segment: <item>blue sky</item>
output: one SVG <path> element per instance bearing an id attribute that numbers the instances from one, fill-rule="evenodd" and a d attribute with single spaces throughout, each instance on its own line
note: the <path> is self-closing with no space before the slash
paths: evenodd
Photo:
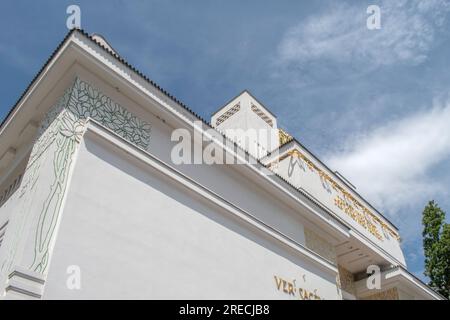
<path id="1" fill-rule="evenodd" d="M 248 89 L 278 116 L 279 125 L 294 135 L 334 169 L 339 170 L 378 208 L 386 214 L 401 230 L 403 245 L 409 269 L 422 278 L 423 260 L 421 237 L 421 211 L 428 200 L 435 199 L 450 217 L 450 198 L 448 188 L 450 181 L 450 32 L 450 0 L 350 1 L 266 1 L 115 1 L 2 1 L 0 17 L 0 96 L 0 118 L 5 115 L 66 33 L 66 9 L 69 4 L 78 4 L 82 11 L 82 29 L 104 35 L 119 54 L 206 119 L 222 104 L 244 89 Z M 366 29 L 367 7 L 375 3 L 381 7 L 381 30 Z"/>

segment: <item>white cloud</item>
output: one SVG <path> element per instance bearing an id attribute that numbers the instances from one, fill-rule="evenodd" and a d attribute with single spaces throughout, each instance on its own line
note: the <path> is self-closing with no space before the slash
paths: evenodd
<path id="1" fill-rule="evenodd" d="M 340 4 L 333 7 L 324 13 L 313 16 L 288 30 L 285 34 L 278 48 L 278 60 L 282 65 L 293 63 L 301 65 L 307 63 L 317 61 L 323 62 L 327 61 L 361 66 L 365 69 L 370 69 L 385 65 L 391 65 L 401 63 L 413 65 L 419 64 L 426 60 L 429 52 L 434 45 L 435 35 L 445 21 L 450 10 L 450 0 L 411 0 L 393 1 L 389 0 L 380 2 L 381 12 L 381 30 L 368 30 L 366 26 L 366 20 L 368 16 L 366 12 L 367 6 L 359 5 Z"/>
<path id="2" fill-rule="evenodd" d="M 435 106 L 431 109 L 417 113 L 398 121 L 392 122 L 370 132 L 354 137 L 347 142 L 342 151 L 327 156 L 327 162 L 333 168 L 345 175 L 372 202 L 382 210 L 392 214 L 397 213 L 400 209 L 412 208 L 438 194 L 447 193 L 448 186 L 445 186 L 430 176 L 433 168 L 450 160 L 450 103 L 442 105 L 435 102 Z M 450 173 L 442 170 L 440 178 Z"/>

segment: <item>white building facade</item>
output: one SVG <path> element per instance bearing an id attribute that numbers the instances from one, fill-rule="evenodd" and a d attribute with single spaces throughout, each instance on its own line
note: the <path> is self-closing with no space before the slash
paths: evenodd
<path id="1" fill-rule="evenodd" d="M 0 131 L 0 298 L 5 299 L 443 299 L 438 294 L 408 272 L 400 244 L 400 235 L 396 227 L 359 195 L 351 184 L 320 161 L 299 142 L 277 127 L 277 119 L 267 108 L 246 90 L 213 114 L 210 124 L 203 121 L 185 106 L 119 57 L 104 39 L 73 29 L 58 47 L 3 122 Z M 174 147 L 181 142 L 173 135 L 177 130 L 185 133 L 192 153 L 182 155 L 191 160 L 181 164 L 174 162 Z M 208 164 L 195 157 L 213 149 L 226 157 L 237 160 L 238 164 Z M 374 289 L 367 285 L 369 265 L 380 268 L 380 287 Z M 268 132 L 266 139 L 256 136 L 246 140 L 248 129 Z M 211 133 L 215 138 L 228 137 L 205 142 Z"/>

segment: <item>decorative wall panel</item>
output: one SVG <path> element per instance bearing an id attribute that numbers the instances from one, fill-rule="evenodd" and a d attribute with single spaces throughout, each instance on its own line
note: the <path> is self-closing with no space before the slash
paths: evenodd
<path id="1" fill-rule="evenodd" d="M 273 127 L 273 123 L 272 119 L 268 116 L 259 108 L 256 105 L 252 104 L 251 106 L 251 110 L 254 112 L 263 120 L 269 125 L 272 127 Z"/>
<path id="2" fill-rule="evenodd" d="M 216 126 L 220 125 L 222 123 L 235 114 L 240 110 L 240 103 L 238 103 L 235 105 L 217 118 L 216 121 Z"/>
<path id="3" fill-rule="evenodd" d="M 309 229 L 305 228 L 304 230 L 305 236 L 305 243 L 307 247 L 321 256 L 334 264 L 335 264 L 336 260 L 336 253 L 334 247 L 327 241 Z"/>
<path id="4" fill-rule="evenodd" d="M 47 114 L 41 123 L 38 133 L 38 137 L 33 147 L 21 186 L 19 197 L 23 197 L 21 209 L 12 216 L 11 226 L 15 230 L 9 242 L 8 251 L 2 262 L 1 270 L 4 272 L 12 269 L 15 264 L 21 264 L 35 272 L 45 273 L 48 267 L 51 249 L 67 189 L 69 176 L 75 160 L 75 155 L 86 127 L 86 120 L 92 119 L 114 132 L 129 142 L 142 149 L 148 149 L 150 138 L 150 125 L 116 103 L 89 84 L 77 78 L 72 86 L 66 90 L 63 96 L 58 102 Z M 18 249 L 24 250 L 31 245 L 33 249 L 33 257 L 25 255 L 19 263 Z M 25 244 L 20 242 L 27 238 L 32 238 L 33 244 Z M 25 230 L 29 230 L 35 234 L 29 237 L 24 234 Z"/>
<path id="5" fill-rule="evenodd" d="M 352 273 L 346 269 L 339 265 L 338 264 L 339 284 L 340 288 L 345 291 L 355 296 L 355 292 L 354 277 Z"/>

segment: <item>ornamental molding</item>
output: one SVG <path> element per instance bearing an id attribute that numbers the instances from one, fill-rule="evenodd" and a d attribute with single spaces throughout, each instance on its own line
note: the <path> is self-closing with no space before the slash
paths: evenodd
<path id="1" fill-rule="evenodd" d="M 41 299 L 43 295 L 45 283 L 45 276 L 39 273 L 33 272 L 29 270 L 22 268 L 18 267 L 8 275 L 5 290 L 5 295 L 7 299 L 17 299 L 17 297 L 29 299 Z"/>
<path id="2" fill-rule="evenodd" d="M 239 102 L 233 106 L 233 107 L 229 109 L 221 115 L 216 119 L 216 126 L 217 126 L 221 124 L 235 114 L 240 110 L 240 102 Z"/>
<path id="3" fill-rule="evenodd" d="M 8 221 L 7 221 L 2 225 L 0 227 L 0 249 L 2 244 L 6 231 L 6 228 L 8 224 Z"/>
<path id="4" fill-rule="evenodd" d="M 280 128 L 278 130 L 279 138 L 279 142 L 280 146 L 285 144 L 293 139 L 293 137 L 287 133 L 287 132 Z"/>
<path id="5" fill-rule="evenodd" d="M 318 174 L 322 182 L 327 185 L 330 185 L 333 190 L 338 194 L 334 200 L 334 204 L 354 221 L 356 222 L 378 239 L 384 241 L 385 237 L 381 235 L 376 226 L 377 223 L 384 232 L 388 233 L 398 241 L 400 240 L 399 234 L 373 213 L 349 192 L 335 181 L 330 175 L 313 163 L 310 159 L 297 149 L 292 149 L 267 165 L 269 169 L 274 167 L 278 163 L 289 157 L 297 158 L 303 161 L 309 169 L 309 170 Z"/>
<path id="6" fill-rule="evenodd" d="M 272 119 L 268 116 L 267 117 L 266 113 L 259 108 L 254 104 L 252 102 L 251 106 L 251 110 L 270 126 L 273 127 L 273 123 Z"/>

